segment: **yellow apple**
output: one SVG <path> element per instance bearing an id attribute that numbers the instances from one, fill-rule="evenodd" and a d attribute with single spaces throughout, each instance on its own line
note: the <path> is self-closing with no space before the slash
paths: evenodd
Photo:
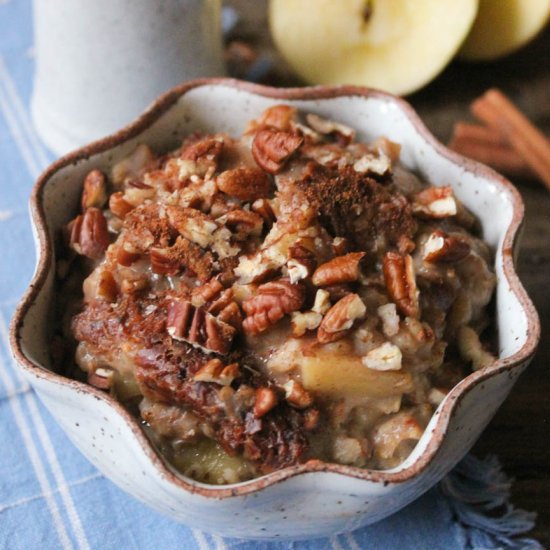
<path id="1" fill-rule="evenodd" d="M 478 13 L 472 28 L 459 53 L 459 57 L 469 60 L 492 60 L 506 55 L 516 50 L 531 40 L 543 29 L 550 17 L 550 0 L 480 0 Z"/>
<path id="2" fill-rule="evenodd" d="M 401 94 L 413 92 L 430 81 L 443 69 L 456 53 L 469 31 L 477 11 L 479 0 L 272 0 L 269 7 L 270 28 L 275 42 L 281 53 L 298 74 L 308 82 L 319 84 L 348 84 L 363 85 Z"/>

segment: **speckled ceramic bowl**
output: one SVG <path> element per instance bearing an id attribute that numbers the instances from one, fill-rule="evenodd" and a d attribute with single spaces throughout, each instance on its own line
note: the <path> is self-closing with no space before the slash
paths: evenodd
<path id="1" fill-rule="evenodd" d="M 162 96 L 137 122 L 115 134 L 56 161 L 39 179 L 32 193 L 31 206 L 39 258 L 36 274 L 17 310 L 11 326 L 11 342 L 15 358 L 35 390 L 78 448 L 107 476 L 132 495 L 161 512 L 191 526 L 229 536 L 253 538 L 298 538 L 317 537 L 350 530 L 382 519 L 414 500 L 444 476 L 470 449 L 531 359 L 539 337 L 538 317 L 514 270 L 514 253 L 523 216 L 523 203 L 513 186 L 490 169 L 452 153 L 432 137 L 407 102 L 383 93 L 354 87 L 286 89 L 273 89 L 230 80 L 201 80 L 182 85 Z M 178 138 L 193 131 L 241 133 L 245 122 L 269 106 L 283 101 L 355 127 L 360 138 L 369 139 L 382 135 L 402 144 L 402 162 L 434 184 L 451 184 L 457 196 L 482 220 L 484 238 L 496 249 L 499 360 L 492 366 L 469 375 L 452 390 L 438 408 L 417 447 L 406 461 L 393 470 L 376 471 L 314 461 L 231 486 L 210 486 L 176 475 L 152 446 L 136 421 L 113 399 L 101 391 L 58 374 L 48 358 L 55 264 L 53 237 L 57 230 L 69 221 L 77 210 L 82 178 L 92 168 L 106 169 L 143 141 L 162 151 L 178 145 Z"/>

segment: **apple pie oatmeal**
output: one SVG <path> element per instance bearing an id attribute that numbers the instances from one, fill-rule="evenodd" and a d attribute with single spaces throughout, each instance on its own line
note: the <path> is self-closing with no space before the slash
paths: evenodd
<path id="1" fill-rule="evenodd" d="M 145 430 L 169 462 L 184 475 L 212 484 L 233 483 L 312 459 L 374 469 L 389 469 L 401 463 L 416 445 L 439 402 L 467 373 L 490 365 L 495 358 L 479 336 L 491 327 L 490 306 L 496 281 L 490 248 L 480 239 L 477 220 L 442 182 L 426 183 L 399 164 L 400 146 L 383 137 L 367 144 L 357 140 L 353 128 L 278 104 L 251 121 L 240 138 L 223 134 L 187 136 L 178 149 L 161 155 L 143 144 L 108 172 L 93 170 L 84 178 L 80 214 L 69 223 L 57 267 L 60 281 L 59 330 L 51 351 L 76 377 L 112 394 L 140 419 Z"/>

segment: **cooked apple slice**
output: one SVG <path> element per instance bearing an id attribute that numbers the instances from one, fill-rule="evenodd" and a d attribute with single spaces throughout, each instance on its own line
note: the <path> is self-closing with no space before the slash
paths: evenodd
<path id="1" fill-rule="evenodd" d="M 323 395 L 340 396 L 358 396 L 378 398 L 399 395 L 413 391 L 414 386 L 410 373 L 395 371 L 375 371 L 364 366 L 359 357 L 348 356 L 327 352 L 323 352 L 319 350 L 315 356 L 303 356 L 300 363 L 302 382 L 304 387 L 309 391 Z"/>
<path id="2" fill-rule="evenodd" d="M 492 60 L 511 53 L 527 43 L 541 31 L 550 18 L 550 0 L 479 0 L 479 10 L 471 30 L 459 53 L 459 57 L 469 60 Z"/>
<path id="3" fill-rule="evenodd" d="M 278 48 L 297 73 L 307 81 L 319 84 L 352 84 L 373 87 L 399 94 L 405 94 L 417 90 L 436 76 L 452 58 L 468 33 L 477 12 L 478 0 L 271 0 L 269 14 L 271 32 Z"/>

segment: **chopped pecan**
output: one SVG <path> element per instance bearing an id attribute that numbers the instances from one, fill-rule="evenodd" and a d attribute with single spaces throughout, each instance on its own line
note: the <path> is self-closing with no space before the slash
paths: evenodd
<path id="1" fill-rule="evenodd" d="M 293 336 L 300 337 L 304 335 L 309 330 L 314 330 L 318 328 L 323 318 L 320 313 L 313 311 L 309 311 L 307 312 L 293 312 L 291 320 L 291 328 Z"/>
<path id="2" fill-rule="evenodd" d="M 342 256 L 349 252 L 349 244 L 348 240 L 344 237 L 335 237 L 332 242 L 332 247 L 333 251 L 336 256 Z"/>
<path id="3" fill-rule="evenodd" d="M 171 225 L 182 235 L 187 239 L 197 244 L 205 249 L 212 241 L 214 232 L 218 229 L 218 224 L 208 216 L 197 209 L 168 206 L 166 209 L 166 213 Z"/>
<path id="4" fill-rule="evenodd" d="M 157 274 L 162 275 L 174 275 L 180 271 L 181 267 L 181 262 L 179 258 L 172 255 L 169 249 L 165 248 L 151 248 L 150 253 L 150 259 L 152 271 Z"/>
<path id="5" fill-rule="evenodd" d="M 273 389 L 269 387 L 261 387 L 256 389 L 255 402 L 253 410 L 254 415 L 256 418 L 260 418 L 270 411 L 277 405 L 278 401 L 277 395 Z"/>
<path id="6" fill-rule="evenodd" d="M 110 196 L 109 201 L 109 208 L 114 215 L 121 219 L 124 219 L 128 213 L 134 209 L 133 205 L 126 201 L 122 192 L 115 192 Z"/>
<path id="7" fill-rule="evenodd" d="M 357 281 L 360 277 L 361 273 L 360 269 L 362 260 L 366 256 L 365 252 L 355 252 L 334 258 L 318 267 L 314 273 L 312 279 L 313 284 L 317 286 L 326 286 Z"/>
<path id="8" fill-rule="evenodd" d="M 113 275 L 112 272 L 104 268 L 99 274 L 97 286 L 97 295 L 101 298 L 110 303 L 114 302 L 118 293 L 118 287 Z"/>
<path id="9" fill-rule="evenodd" d="M 192 303 L 195 307 L 199 307 L 204 305 L 210 302 L 220 294 L 224 288 L 223 286 L 217 277 L 211 279 L 206 283 L 196 288 L 192 292 Z"/>
<path id="10" fill-rule="evenodd" d="M 368 368 L 381 371 L 394 370 L 400 370 L 402 365 L 402 354 L 400 348 L 389 342 L 385 342 L 385 343 L 376 348 L 369 351 L 362 359 L 362 363 Z"/>
<path id="11" fill-rule="evenodd" d="M 451 185 L 443 187 L 429 187 L 417 193 L 413 199 L 413 212 L 419 216 L 438 219 L 457 215 L 457 205 Z"/>
<path id="12" fill-rule="evenodd" d="M 270 229 L 273 224 L 276 220 L 275 215 L 268 200 L 261 198 L 254 201 L 251 207 L 253 212 L 254 211 L 262 217 L 267 228 Z"/>
<path id="13" fill-rule="evenodd" d="M 272 187 L 272 183 L 269 177 L 263 170 L 253 167 L 241 167 L 227 170 L 218 175 L 216 179 L 217 186 L 223 193 L 236 198 L 244 202 L 251 202 L 266 197 L 270 192 Z"/>
<path id="14" fill-rule="evenodd" d="M 343 124 L 327 119 L 325 119 L 313 113 L 306 114 L 306 120 L 309 126 L 318 133 L 325 135 L 334 135 L 344 145 L 349 144 L 355 138 L 355 130 Z"/>
<path id="15" fill-rule="evenodd" d="M 470 254 L 470 246 L 468 242 L 455 236 L 446 235 L 443 231 L 436 230 L 429 237 L 424 246 L 424 260 L 431 262 L 453 263 L 461 260 Z"/>
<path id="16" fill-rule="evenodd" d="M 292 379 L 284 384 L 285 396 L 287 401 L 293 406 L 300 409 L 305 408 L 311 406 L 313 402 L 313 398 L 310 393 L 306 391 L 302 385 L 297 381 Z"/>
<path id="17" fill-rule="evenodd" d="M 211 277 L 213 266 L 213 258 L 210 252 L 202 253 L 199 246 L 182 237 L 178 237 L 174 245 L 166 248 L 156 247 L 150 249 L 150 259 L 153 272 L 158 274 L 167 275 L 173 275 L 179 272 L 184 267 L 195 275 L 201 281 L 206 281 Z"/>
<path id="18" fill-rule="evenodd" d="M 247 316 L 243 323 L 243 327 L 245 331 L 251 334 L 256 334 L 264 331 L 270 326 L 274 324 L 281 319 L 284 315 L 299 310 L 305 300 L 305 288 L 300 284 L 291 284 L 288 280 L 280 279 L 259 286 L 256 295 L 244 301 L 242 306 Z"/>
<path id="19" fill-rule="evenodd" d="M 308 431 L 312 431 L 318 427 L 320 418 L 320 414 L 319 409 L 311 408 L 304 411 L 304 430 Z"/>
<path id="20" fill-rule="evenodd" d="M 117 247 L 116 254 L 116 259 L 117 263 L 123 266 L 128 267 L 138 260 L 140 256 L 139 252 L 134 249 L 129 243 L 123 243 Z"/>
<path id="21" fill-rule="evenodd" d="M 111 174 L 111 179 L 115 186 L 119 186 L 128 179 L 138 180 L 142 174 L 148 170 L 154 169 L 157 165 L 157 160 L 153 152 L 147 144 L 139 144 L 131 154 L 114 165 Z"/>
<path id="22" fill-rule="evenodd" d="M 81 206 L 83 211 L 90 207 L 101 208 L 104 206 L 107 200 L 107 188 L 105 175 L 99 169 L 95 169 L 89 172 L 84 181 L 83 186 L 83 190 L 81 198 Z"/>
<path id="23" fill-rule="evenodd" d="M 198 382 L 210 382 L 225 386 L 229 386 L 239 374 L 239 367 L 237 363 L 233 363 L 229 365 L 224 365 L 220 359 L 214 358 L 209 361 L 196 372 L 193 379 Z"/>
<path id="24" fill-rule="evenodd" d="M 291 129 L 297 115 L 297 109 L 288 105 L 276 105 L 266 109 L 260 116 L 260 117 L 252 122 L 246 132 L 256 131 L 259 128 L 266 128 L 266 127 L 284 131 Z"/>
<path id="25" fill-rule="evenodd" d="M 317 331 L 317 340 L 323 344 L 335 341 L 345 336 L 352 327 L 355 321 L 363 317 L 366 312 L 366 308 L 362 300 L 357 294 L 353 293 L 348 295 L 341 299 L 334 305 L 330 309 L 325 315 Z"/>
<path id="26" fill-rule="evenodd" d="M 252 154 L 257 164 L 264 170 L 269 173 L 274 174 L 278 173 L 288 159 L 301 145 L 303 141 L 303 137 L 297 134 L 288 132 L 269 130 L 260 130 L 255 136 L 252 145 Z"/>
<path id="27" fill-rule="evenodd" d="M 114 382 L 114 376 L 115 374 L 113 369 L 103 367 L 99 367 L 88 373 L 87 381 L 91 385 L 99 389 L 105 390 L 109 390 L 113 386 Z"/>
<path id="28" fill-rule="evenodd" d="M 235 328 L 217 319 L 202 308 L 195 308 L 190 302 L 178 300 L 171 303 L 168 309 L 166 326 L 168 334 L 174 339 L 185 341 L 208 352 L 213 352 L 224 354 L 230 350 L 232 341 L 236 333 Z"/>
<path id="29" fill-rule="evenodd" d="M 232 326 L 239 331 L 242 329 L 243 320 L 241 311 L 237 303 L 233 301 L 226 306 L 221 310 L 217 316 L 218 320 L 222 321 Z"/>
<path id="30" fill-rule="evenodd" d="M 330 295 L 328 291 L 324 289 L 318 289 L 315 296 L 314 303 L 313 308 L 312 306 L 312 311 L 322 314 L 326 313 L 331 307 Z"/>
<path id="31" fill-rule="evenodd" d="M 379 151 L 377 155 L 368 153 L 359 158 L 353 165 L 353 169 L 357 172 L 375 174 L 381 176 L 388 174 L 391 170 L 391 160 L 383 151 Z"/>
<path id="32" fill-rule="evenodd" d="M 383 262 L 383 270 L 386 287 L 391 300 L 395 303 L 398 309 L 405 315 L 415 318 L 419 317 L 419 304 L 417 287 L 413 267 L 412 257 L 409 254 L 404 256 L 394 252 L 389 252 L 385 254 Z"/>
<path id="33" fill-rule="evenodd" d="M 263 220 L 261 216 L 251 211 L 238 208 L 231 210 L 226 214 L 217 220 L 219 223 L 223 223 L 232 232 L 235 239 L 241 241 L 246 239 L 250 236 L 257 236 L 261 235 L 263 224 Z"/>
<path id="34" fill-rule="evenodd" d="M 110 242 L 107 223 L 102 211 L 94 207 L 90 207 L 83 214 L 78 216 L 69 224 L 70 244 L 73 249 L 78 253 L 93 259 L 97 260 L 102 257 Z"/>
<path id="35" fill-rule="evenodd" d="M 289 259 L 287 263 L 287 268 L 291 284 L 311 276 L 315 269 L 317 263 L 315 256 L 311 250 L 298 241 L 290 246 L 288 252 Z"/>
<path id="36" fill-rule="evenodd" d="M 180 157 L 185 160 L 197 161 L 201 159 L 204 159 L 216 161 L 219 157 L 223 149 L 223 141 L 213 138 L 206 138 L 192 144 L 185 148 Z"/>
<path id="37" fill-rule="evenodd" d="M 218 296 L 209 303 L 206 310 L 216 316 L 219 313 L 234 301 L 232 289 L 226 289 L 221 292 Z"/>

